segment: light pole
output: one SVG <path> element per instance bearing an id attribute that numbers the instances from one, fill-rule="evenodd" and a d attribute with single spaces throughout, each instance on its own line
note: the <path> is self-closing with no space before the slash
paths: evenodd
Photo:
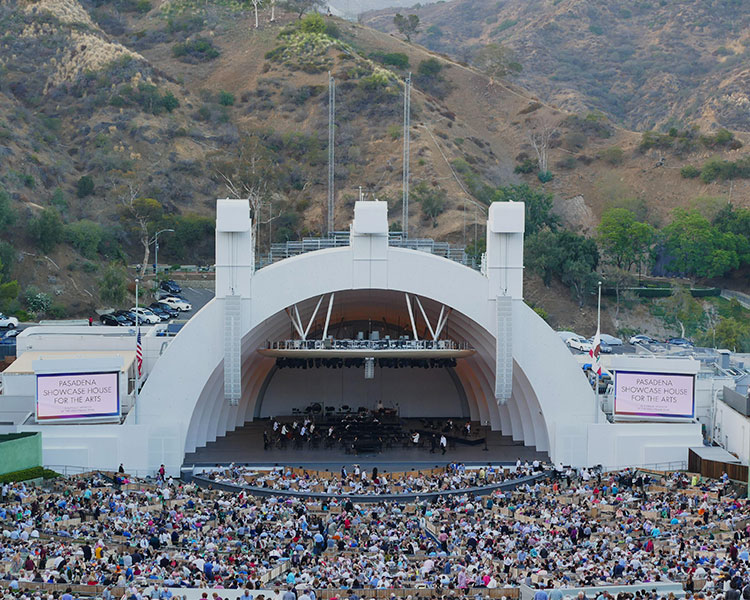
<path id="1" fill-rule="evenodd" d="M 599 389 L 601 374 L 600 358 L 599 356 L 600 350 L 594 347 L 595 358 L 596 362 L 595 369 L 595 423 L 599 423 L 600 404 Z M 594 339 L 594 343 L 600 343 L 601 302 L 601 297 L 602 281 L 598 281 L 597 321 L 596 339 Z"/>
<path id="2" fill-rule="evenodd" d="M 168 228 L 167 229 L 163 229 L 155 233 L 154 237 L 152 241 L 155 245 L 154 268 L 154 274 L 158 274 L 158 251 L 159 247 L 158 242 L 158 238 L 159 234 L 167 232 L 174 232 L 174 229 Z"/>
<path id="3" fill-rule="evenodd" d="M 135 295 L 136 333 L 136 377 L 134 393 L 134 420 L 135 424 L 138 424 L 138 403 L 140 376 L 137 359 L 140 332 L 139 329 L 139 278 L 135 278 L 136 291 Z"/>

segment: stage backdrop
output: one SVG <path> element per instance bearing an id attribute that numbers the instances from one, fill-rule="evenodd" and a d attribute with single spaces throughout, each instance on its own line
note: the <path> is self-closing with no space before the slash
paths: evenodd
<path id="1" fill-rule="evenodd" d="M 375 367 L 375 379 L 365 380 L 363 368 L 318 369 L 279 369 L 274 372 L 263 397 L 259 417 L 291 415 L 293 408 L 303 409 L 311 403 L 316 402 L 338 408 L 347 404 L 354 411 L 361 406 L 373 410 L 381 399 L 385 408 L 397 408 L 402 417 L 470 417 L 465 394 L 458 380 L 453 377 L 449 369 L 438 368 L 430 369 L 411 368 L 391 369 Z"/>

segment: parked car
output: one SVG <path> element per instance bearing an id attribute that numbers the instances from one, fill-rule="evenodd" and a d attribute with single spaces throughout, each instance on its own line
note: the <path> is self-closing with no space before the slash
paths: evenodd
<path id="1" fill-rule="evenodd" d="M 161 319 L 147 308 L 138 306 L 140 307 L 132 307 L 129 311 L 137 316 L 138 320 L 141 324 L 154 324 L 159 323 Z"/>
<path id="2" fill-rule="evenodd" d="M 665 342 L 670 345 L 686 347 L 693 347 L 694 345 L 692 342 L 685 338 L 679 337 L 670 338 Z"/>
<path id="3" fill-rule="evenodd" d="M 123 316 L 112 313 L 110 314 L 105 314 L 101 315 L 100 320 L 101 324 L 107 326 L 129 326 L 131 323 Z"/>
<path id="4" fill-rule="evenodd" d="M 20 332 L 16 329 L 10 329 L 5 332 L 0 340 L 0 344 L 7 345 L 12 345 L 16 343 L 16 337 Z"/>
<path id="5" fill-rule="evenodd" d="M 623 340 L 617 337 L 608 334 L 600 333 L 600 339 L 608 345 L 611 346 L 623 346 Z"/>
<path id="6" fill-rule="evenodd" d="M 174 309 L 184 312 L 191 311 L 192 307 L 190 303 L 183 299 L 175 296 L 169 296 L 164 298 L 159 301 L 165 304 Z"/>
<path id="7" fill-rule="evenodd" d="M 6 316 L 0 312 L 0 328 L 14 329 L 18 326 L 19 322 L 17 318 L 13 317 Z"/>
<path id="8" fill-rule="evenodd" d="M 159 321 L 167 321 L 172 317 L 162 308 L 158 306 L 154 306 L 153 304 L 149 306 L 149 310 L 161 320 Z"/>
<path id="9" fill-rule="evenodd" d="M 165 280 L 160 283 L 160 289 L 165 291 L 171 294 L 180 294 L 182 291 L 181 287 L 173 280 Z"/>
<path id="10" fill-rule="evenodd" d="M 171 318 L 175 318 L 179 316 L 179 311 L 170 307 L 170 306 L 164 303 L 159 301 L 160 302 L 155 302 L 150 305 L 150 309 L 154 310 L 157 309 L 161 310 L 165 313 Z"/>
<path id="11" fill-rule="evenodd" d="M 573 332 L 569 331 L 557 331 L 558 335 L 563 342 L 567 344 L 568 339 L 572 337 L 576 337 L 578 335 Z"/>
<path id="12" fill-rule="evenodd" d="M 571 337 L 565 342 L 569 348 L 578 350 L 582 352 L 588 352 L 592 349 L 592 345 L 587 339 L 579 335 L 575 335 Z"/>
<path id="13" fill-rule="evenodd" d="M 129 311 L 125 310 L 119 310 L 112 313 L 112 314 L 125 320 L 125 325 L 135 325 L 136 321 L 135 319 L 135 315 Z"/>
<path id="14" fill-rule="evenodd" d="M 647 344 L 656 343 L 657 340 L 648 336 L 644 334 L 639 334 L 632 336 L 629 340 L 630 345 L 640 344 Z"/>
<path id="15" fill-rule="evenodd" d="M 608 344 L 600 335 L 600 353 L 605 354 L 610 354 L 613 352 L 611 344 Z M 589 338 L 588 342 L 589 342 L 593 349 L 593 338 Z"/>

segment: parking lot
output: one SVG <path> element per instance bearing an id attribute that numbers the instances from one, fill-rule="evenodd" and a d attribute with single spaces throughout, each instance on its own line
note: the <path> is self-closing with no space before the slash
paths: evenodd
<path id="1" fill-rule="evenodd" d="M 190 318 L 195 314 L 214 297 L 214 293 L 213 289 L 202 288 L 198 288 L 183 286 L 181 296 L 185 298 L 192 306 L 192 311 L 188 313 L 183 313 L 184 318 Z"/>

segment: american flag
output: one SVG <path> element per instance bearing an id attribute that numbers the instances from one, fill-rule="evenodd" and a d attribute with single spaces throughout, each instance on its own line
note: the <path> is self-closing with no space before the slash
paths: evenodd
<path id="1" fill-rule="evenodd" d="M 140 328 L 138 328 L 137 334 L 136 357 L 138 376 L 142 376 L 142 368 L 143 360 L 142 345 Z"/>

